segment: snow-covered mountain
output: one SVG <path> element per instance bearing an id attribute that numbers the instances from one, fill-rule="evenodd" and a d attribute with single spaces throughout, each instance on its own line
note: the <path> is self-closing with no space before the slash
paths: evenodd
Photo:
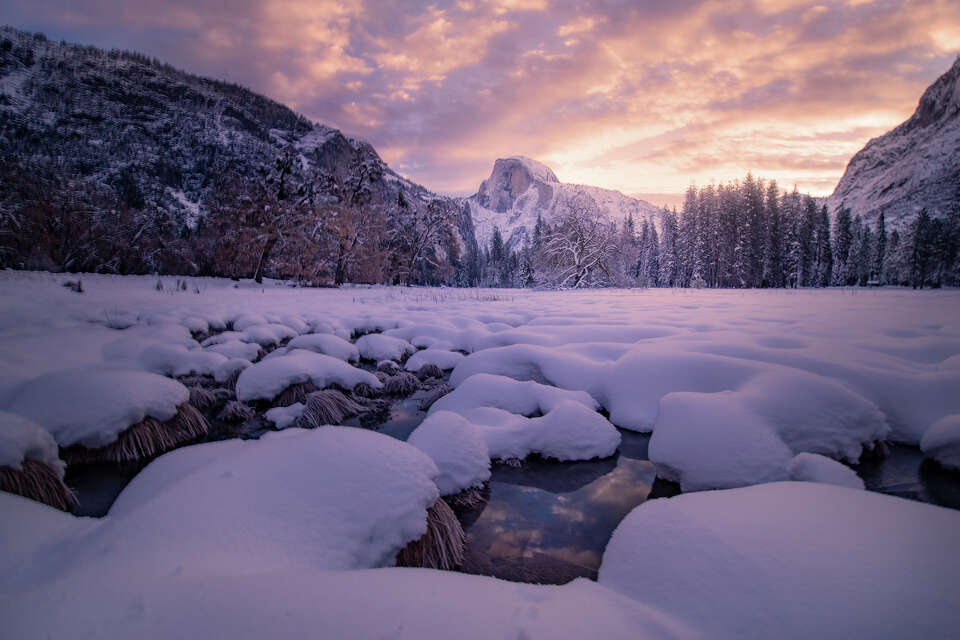
<path id="1" fill-rule="evenodd" d="M 308 189 L 322 202 L 324 198 L 342 199 L 362 172 L 371 203 L 394 207 L 402 190 L 406 202 L 427 202 L 439 197 L 390 170 L 370 144 L 304 118 L 283 105 L 239 86 L 191 75 L 140 54 L 99 49 L 49 41 L 43 36 L 0 26 L 0 168 L 7 183 L 21 175 L 44 180 L 48 195 L 88 201 L 97 208 L 118 207 L 147 211 L 173 227 L 194 228 L 213 204 L 225 197 L 222 181 L 228 175 L 233 192 L 248 197 L 281 169 L 291 186 Z M 17 191 L 0 189 L 0 197 L 10 209 L 19 205 Z M 278 169 L 278 159 L 287 165 Z"/>
<path id="2" fill-rule="evenodd" d="M 561 183 L 550 168 L 530 158 L 517 156 L 496 160 L 489 178 L 482 182 L 477 193 L 465 200 L 474 225 L 477 242 L 484 246 L 489 242 L 496 226 L 510 246 L 521 242 L 524 234 L 532 232 L 539 214 L 548 222 L 570 206 L 586 206 L 618 223 L 631 215 L 638 226 L 645 220 L 659 222 L 660 209 L 647 202 L 627 196 L 617 191 L 590 186 Z"/>
<path id="3" fill-rule="evenodd" d="M 947 216 L 960 205 L 960 94 L 960 59 L 925 91 L 914 114 L 897 128 L 871 141 L 851 159 L 843 177 L 828 201 L 831 212 L 843 206 L 850 208 L 853 214 L 872 222 L 883 211 L 888 223 L 900 224 L 909 220 L 924 206 L 932 216 Z"/>

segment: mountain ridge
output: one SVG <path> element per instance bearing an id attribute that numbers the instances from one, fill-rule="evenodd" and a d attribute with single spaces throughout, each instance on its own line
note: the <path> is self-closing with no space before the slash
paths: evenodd
<path id="1" fill-rule="evenodd" d="M 960 131 L 960 55 L 953 65 L 924 91 L 912 116 L 887 133 L 872 139 L 852 157 L 834 192 L 828 198 L 830 209 L 835 212 L 842 207 L 849 208 L 853 214 L 872 221 L 883 211 L 888 222 L 897 225 L 907 222 L 924 207 L 933 217 L 943 217 L 956 212 L 960 206 Z"/>

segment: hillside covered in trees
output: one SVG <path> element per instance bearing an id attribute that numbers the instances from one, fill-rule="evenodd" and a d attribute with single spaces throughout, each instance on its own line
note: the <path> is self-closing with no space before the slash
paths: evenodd
<path id="1" fill-rule="evenodd" d="M 5 27 L 0 29 L 0 267 L 100 273 L 153 273 L 287 279 L 306 285 L 365 283 L 568 288 L 595 287 L 795 287 L 880 284 L 958 285 L 957 247 L 960 242 L 960 201 L 948 206 L 938 199 L 934 218 L 925 211 L 887 226 L 882 209 L 878 217 L 862 217 L 842 203 L 833 212 L 823 203 L 748 174 L 743 181 L 689 189 L 681 212 L 648 210 L 650 205 L 607 190 L 560 183 L 548 168 L 525 158 L 500 160 L 476 196 L 458 199 L 440 196 L 396 174 L 368 143 L 307 119 L 279 104 L 236 85 L 196 77 L 139 54 L 70 45 Z M 954 117 L 954 111 L 939 109 L 938 117 Z"/>

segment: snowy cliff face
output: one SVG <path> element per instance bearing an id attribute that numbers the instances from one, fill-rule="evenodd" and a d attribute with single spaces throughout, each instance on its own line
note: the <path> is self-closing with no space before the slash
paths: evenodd
<path id="1" fill-rule="evenodd" d="M 539 214 L 548 222 L 574 203 L 586 206 L 595 212 L 618 223 L 632 215 L 636 224 L 640 225 L 645 220 L 658 221 L 660 210 L 647 202 L 627 196 L 617 191 L 590 186 L 561 183 L 550 168 L 531 159 L 520 156 L 496 160 L 490 177 L 482 182 L 477 193 L 466 200 L 475 229 L 476 239 L 481 246 L 488 244 L 496 226 L 509 245 L 516 246 L 522 243 L 524 234 L 531 234 Z"/>
<path id="2" fill-rule="evenodd" d="M 960 84 L 960 58 L 951 68 L 926 90 L 911 118 L 893 130 L 871 141 L 851 159 L 844 175 L 828 201 L 832 212 L 844 205 L 871 222 L 883 211 L 888 222 L 907 223 L 924 206 L 932 216 L 945 216 L 960 205 Z"/>
<path id="3" fill-rule="evenodd" d="M 396 208 L 400 191 L 408 202 L 428 202 L 438 197 L 390 170 L 370 144 L 304 118 L 282 105 L 239 86 L 194 76 L 142 55 L 59 43 L 7 27 L 0 27 L 0 180 L 10 185 L 29 185 L 41 180 L 53 206 L 58 202 L 85 203 L 92 211 L 133 210 L 144 212 L 173 235 L 197 226 L 213 206 L 230 206 L 257 197 L 257 192 L 286 180 L 291 193 L 299 191 L 318 203 L 356 198 L 357 183 L 364 182 L 364 203 Z M 17 210 L 23 206 L 21 190 L 14 186 L 0 192 L 0 209 Z M 282 177 L 278 177 L 281 160 L 284 164 Z"/>

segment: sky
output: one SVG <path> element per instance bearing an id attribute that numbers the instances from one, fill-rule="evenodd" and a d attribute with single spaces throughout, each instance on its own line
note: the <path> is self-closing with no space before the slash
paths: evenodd
<path id="1" fill-rule="evenodd" d="M 956 0 L 843 0 L 829 3 L 786 0 L 613 0 L 590 2 L 555 0 L 458 0 L 432 3 L 401 0 L 338 2 L 327 0 L 4 0 L 0 5 L 0 22 L 73 42 L 141 51 L 191 72 L 237 82 L 284 103 L 311 119 L 369 141 L 395 170 L 434 191 L 454 195 L 473 194 L 498 157 L 525 154 L 549 165 L 562 181 L 601 186 L 633 194 L 649 194 L 658 204 L 690 186 L 740 179 L 747 171 L 815 195 L 829 195 L 851 156 L 868 141 L 910 117 L 924 89 L 951 66 L 960 51 L 960 3 Z"/>

